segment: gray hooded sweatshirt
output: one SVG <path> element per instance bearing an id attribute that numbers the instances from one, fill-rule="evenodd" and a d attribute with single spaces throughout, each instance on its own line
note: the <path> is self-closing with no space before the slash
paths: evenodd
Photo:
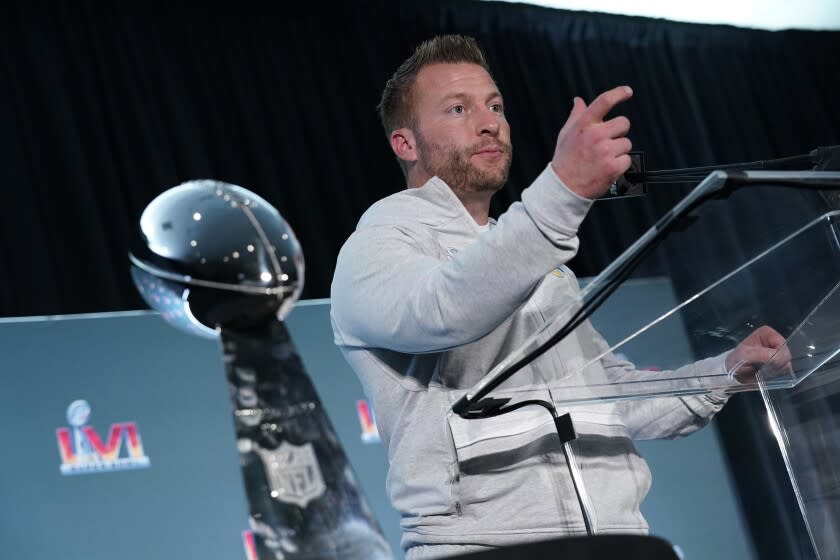
<path id="1" fill-rule="evenodd" d="M 449 412 L 452 404 L 579 293 L 577 281 L 565 264 L 577 253 L 577 230 L 592 203 L 569 190 L 548 167 L 488 231 L 482 231 L 450 188 L 436 176 L 419 188 L 408 189 L 376 202 L 362 217 L 357 228 L 340 251 L 332 286 L 332 321 L 336 343 L 360 379 L 374 409 L 379 431 L 390 457 L 387 489 L 393 505 L 402 514 L 403 548 L 427 551 L 437 545 L 497 546 L 585 533 L 584 523 L 550 414 L 540 407 L 524 407 L 512 413 L 482 420 L 466 420 Z M 569 410 L 579 437 L 573 444 L 595 510 L 597 531 L 643 533 L 648 529 L 638 507 L 650 487 L 650 472 L 631 440 L 683 436 L 704 425 L 726 402 L 724 394 L 576 406 Z M 561 395 L 564 381 L 588 356 L 604 354 L 607 344 L 587 322 L 531 365 L 516 374 L 495 393 L 516 398 L 547 398 L 547 389 Z M 633 373 L 633 365 L 608 354 L 585 370 L 586 379 L 599 384 L 612 381 Z M 685 366 L 718 372 L 723 366 L 722 356 Z"/>

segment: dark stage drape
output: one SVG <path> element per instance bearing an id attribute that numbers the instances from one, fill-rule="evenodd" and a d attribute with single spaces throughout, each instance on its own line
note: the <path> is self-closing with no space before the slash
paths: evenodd
<path id="1" fill-rule="evenodd" d="M 494 201 L 494 213 L 502 212 L 549 162 L 557 133 L 578 94 L 590 102 L 598 92 L 625 83 L 634 87 L 635 97 L 620 110 L 634 122 L 630 137 L 653 169 L 756 160 L 803 153 L 819 145 L 840 144 L 839 32 L 772 32 L 553 10 L 516 3 L 432 1 L 419 2 L 369 1 L 264 8 L 203 5 L 201 9 L 116 7 L 98 3 L 56 3 L 50 10 L 21 3 L 5 6 L 0 23 L 0 159 L 4 176 L 0 228 L 0 317 L 124 310 L 144 307 L 129 278 L 127 252 L 141 211 L 155 195 L 186 180 L 209 177 L 253 189 L 278 208 L 300 237 L 307 263 L 305 298 L 327 297 L 337 251 L 369 204 L 403 187 L 402 178 L 374 112 L 384 82 L 418 42 L 441 32 L 473 34 L 483 44 L 505 99 L 516 153 L 509 183 Z M 764 426 L 752 425 L 761 401 L 742 395 L 728 405 L 719 422 L 760 558 L 805 558 L 803 536 L 776 449 Z M 690 186 L 657 187 L 649 197 L 596 204 L 582 229 L 580 253 L 571 264 L 579 276 L 594 275 L 686 193 Z M 761 211 L 721 217 L 735 231 L 761 226 Z M 714 246 L 693 250 L 691 257 L 714 259 Z"/>

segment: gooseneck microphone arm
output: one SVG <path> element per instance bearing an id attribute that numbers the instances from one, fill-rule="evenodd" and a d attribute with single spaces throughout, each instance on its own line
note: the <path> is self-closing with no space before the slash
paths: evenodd
<path id="1" fill-rule="evenodd" d="M 828 163 L 837 161 L 840 157 L 840 146 L 828 146 L 817 148 L 806 154 L 773 159 L 749 162 L 665 170 L 646 171 L 638 162 L 643 160 L 634 159 L 634 166 L 622 176 L 630 185 L 698 182 L 715 170 L 729 171 L 790 170 L 825 169 Z"/>

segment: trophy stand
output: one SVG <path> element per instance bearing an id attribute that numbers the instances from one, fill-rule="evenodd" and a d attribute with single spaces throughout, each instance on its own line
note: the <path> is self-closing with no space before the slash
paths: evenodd
<path id="1" fill-rule="evenodd" d="M 221 330 L 224 359 L 234 410 L 234 420 L 243 476 L 259 558 L 282 559 L 349 558 L 366 559 L 391 558 L 389 549 L 381 535 L 373 515 L 363 499 L 351 467 L 310 379 L 283 323 L 275 320 L 247 331 Z"/>

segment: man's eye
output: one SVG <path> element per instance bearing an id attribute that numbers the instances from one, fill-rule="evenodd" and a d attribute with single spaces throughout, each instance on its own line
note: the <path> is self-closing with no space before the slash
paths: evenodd
<path id="1" fill-rule="evenodd" d="M 453 107 L 449 110 L 453 113 L 458 114 L 463 114 L 465 111 L 465 107 L 462 105 L 457 105 Z"/>
<path id="2" fill-rule="evenodd" d="M 498 113 L 503 113 L 503 108 L 502 104 L 498 103 L 495 103 L 490 106 L 491 111 Z"/>

